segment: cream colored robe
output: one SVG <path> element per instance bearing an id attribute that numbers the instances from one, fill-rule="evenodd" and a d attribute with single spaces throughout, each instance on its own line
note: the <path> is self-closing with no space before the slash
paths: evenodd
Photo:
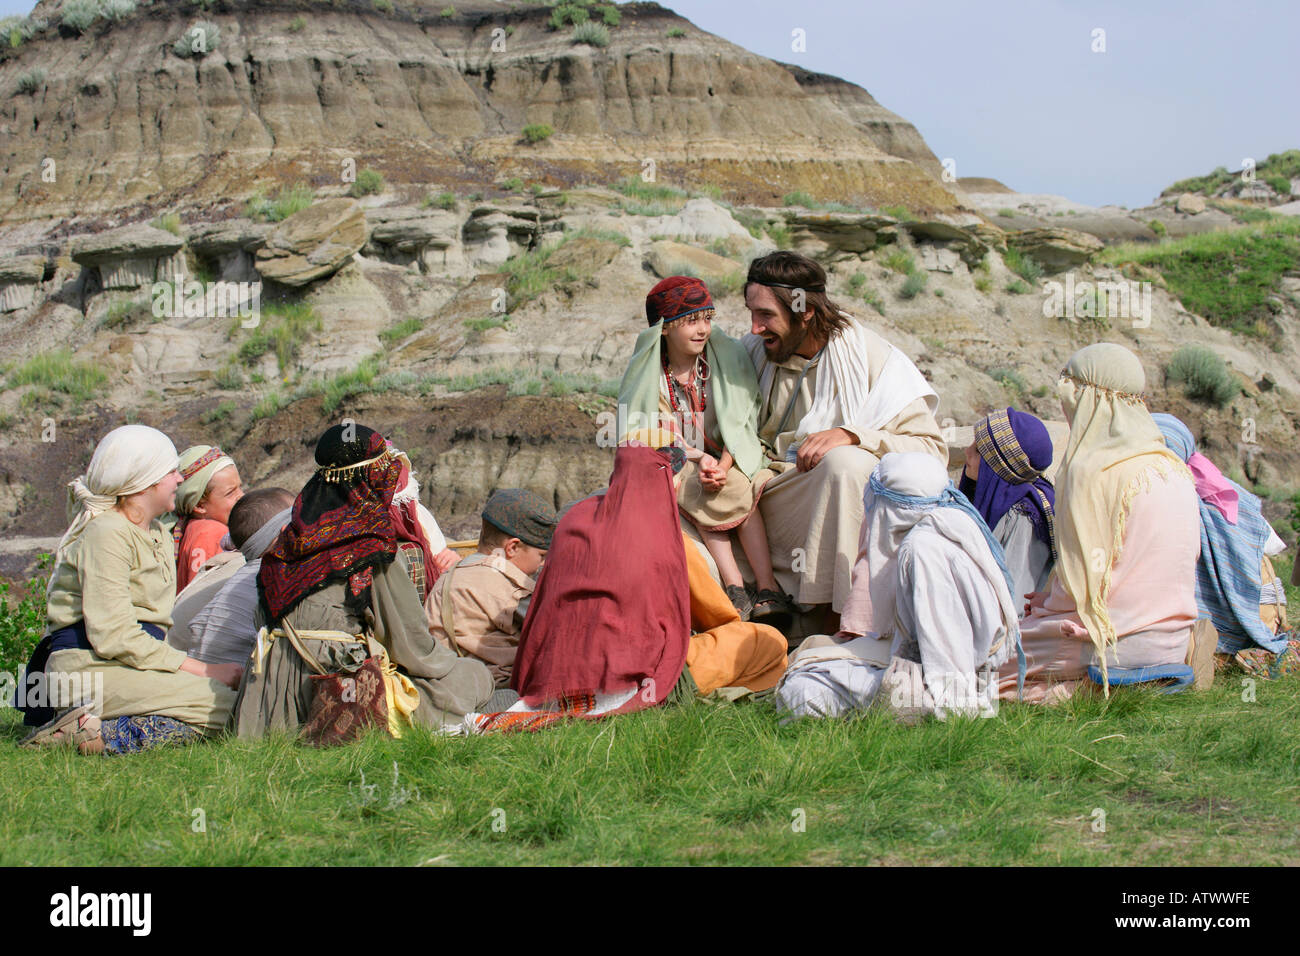
<path id="1" fill-rule="evenodd" d="M 763 395 L 759 416 L 759 436 L 773 464 L 755 477 L 755 488 L 762 488 L 759 506 L 764 521 L 775 575 L 781 587 L 803 605 L 829 604 L 838 612 L 848 596 L 863 514 L 863 491 L 880 457 L 890 452 L 918 451 L 931 454 L 946 465 L 949 456 L 937 422 L 923 397 L 912 401 L 881 429 L 869 430 L 848 422 L 836 423 L 857 437 L 858 445 L 833 448 L 812 471 L 800 472 L 783 458 L 813 400 L 819 361 L 796 356 L 776 366 L 769 391 Z M 875 335 L 876 346 L 868 353 L 869 382 L 875 382 L 889 354 L 889 343 Z M 761 337 L 749 335 L 742 340 L 755 364 L 760 383 L 769 364 Z M 807 366 L 809 370 L 800 383 L 799 376 Z"/>

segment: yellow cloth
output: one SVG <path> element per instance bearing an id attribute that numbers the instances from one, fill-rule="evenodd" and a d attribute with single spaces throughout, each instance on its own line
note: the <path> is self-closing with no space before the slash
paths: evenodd
<path id="1" fill-rule="evenodd" d="M 1060 551 L 1055 573 L 1076 604 L 1077 611 L 1094 644 L 1104 674 L 1107 669 L 1105 651 L 1118 641 L 1108 607 L 1112 568 L 1122 548 L 1129 509 L 1135 495 L 1149 489 L 1152 473 L 1165 477 L 1172 472 L 1191 475 L 1185 464 L 1166 447 L 1161 433 L 1144 404 L 1145 375 L 1138 357 L 1120 345 L 1100 342 L 1074 353 L 1058 383 L 1058 393 L 1072 429 L 1057 477 L 1056 524 Z"/>

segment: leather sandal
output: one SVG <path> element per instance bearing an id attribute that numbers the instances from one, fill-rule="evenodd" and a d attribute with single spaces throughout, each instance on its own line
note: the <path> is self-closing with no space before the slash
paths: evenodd
<path id="1" fill-rule="evenodd" d="M 727 596 L 739 614 L 742 621 L 750 620 L 754 605 L 744 586 L 728 585 L 725 590 Z"/>
<path id="2" fill-rule="evenodd" d="M 90 705 L 83 705 L 64 712 L 33 731 L 19 743 L 20 747 L 31 749 L 42 747 L 71 745 L 78 746 L 96 739 L 101 735 L 99 726 L 92 729 L 81 725 L 81 719 L 95 717 L 91 712 Z"/>
<path id="3" fill-rule="evenodd" d="M 793 621 L 794 606 L 792 598 L 783 592 L 770 589 L 762 589 L 757 592 L 752 613 L 749 619 L 754 622 L 769 625 L 783 632 L 789 629 Z"/>

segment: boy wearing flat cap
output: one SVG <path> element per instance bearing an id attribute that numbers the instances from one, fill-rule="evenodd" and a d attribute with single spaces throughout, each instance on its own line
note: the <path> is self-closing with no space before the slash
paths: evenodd
<path id="1" fill-rule="evenodd" d="M 538 494 L 522 489 L 504 489 L 493 494 L 484 506 L 478 550 L 463 559 L 436 582 L 425 604 L 431 635 L 459 655 L 477 658 L 487 665 L 498 689 L 509 686 L 522 625 L 535 584 L 535 576 L 549 547 L 556 520 L 555 508 Z"/>

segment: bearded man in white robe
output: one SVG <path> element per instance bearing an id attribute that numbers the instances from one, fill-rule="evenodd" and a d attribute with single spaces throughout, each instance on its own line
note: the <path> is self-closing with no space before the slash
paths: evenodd
<path id="1" fill-rule="evenodd" d="M 759 437 L 772 464 L 754 478 L 778 584 L 804 608 L 826 604 L 839 613 L 849 594 L 865 484 L 881 457 L 890 452 L 921 452 L 947 467 L 948 455 L 935 414 L 939 397 L 905 354 L 847 314 L 826 296 L 826 271 L 812 259 L 781 250 L 753 261 L 744 290 L 753 333 L 743 339 L 757 372 L 762 402 L 758 420 Z"/>

